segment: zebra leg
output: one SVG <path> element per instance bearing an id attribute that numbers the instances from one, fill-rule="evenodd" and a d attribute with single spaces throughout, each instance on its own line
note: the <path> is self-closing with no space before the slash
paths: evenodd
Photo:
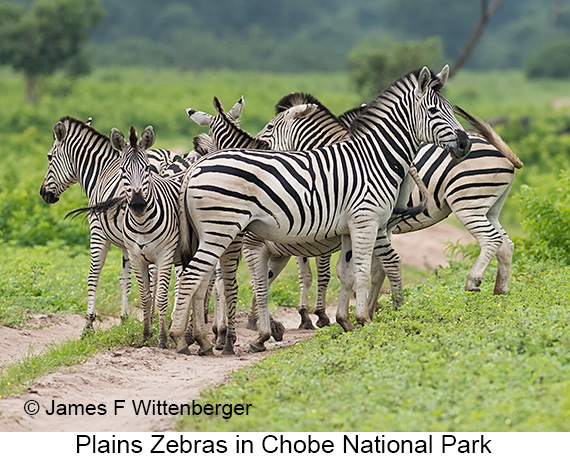
<path id="1" fill-rule="evenodd" d="M 497 253 L 498 267 L 495 285 L 493 293 L 496 295 L 508 293 L 508 286 L 512 261 L 512 257 L 514 252 L 514 244 L 503 229 L 503 241 Z"/>
<path id="2" fill-rule="evenodd" d="M 373 261 L 375 270 L 381 270 L 388 277 L 391 287 L 393 309 L 396 310 L 404 304 L 405 300 L 403 293 L 403 284 L 402 265 L 401 258 L 392 246 L 390 241 L 385 232 L 379 232 L 374 249 Z M 371 289 L 368 302 L 368 310 L 372 317 L 373 313 L 371 308 L 377 304 L 378 295 L 373 295 L 372 288 Z M 379 294 L 379 288 L 380 286 L 375 285 L 378 289 L 378 291 L 374 290 L 374 294 Z M 377 280 L 381 279 L 376 272 Z M 382 263 L 378 266 L 378 259 Z M 384 277 L 381 278 L 383 283 Z"/>
<path id="3" fill-rule="evenodd" d="M 191 304 L 194 304 L 192 313 L 193 329 L 192 334 L 194 339 L 200 346 L 202 352 L 206 353 L 213 347 L 206 337 L 206 333 L 204 328 L 203 303 L 197 301 L 206 294 L 203 291 L 200 297 L 199 290 L 203 282 L 207 283 L 202 287 L 207 287 L 208 278 L 214 268 L 213 264 L 208 265 L 206 261 L 199 258 L 195 257 L 184 270 L 181 275 L 179 281 L 179 289 L 172 314 L 172 321 L 170 329 L 170 335 L 176 345 L 177 352 L 185 354 L 189 354 L 188 345 L 185 338 L 185 334 L 189 321 Z M 204 268 L 205 263 L 209 268 Z"/>
<path id="4" fill-rule="evenodd" d="M 368 300 L 367 306 L 370 317 L 372 319 L 378 308 L 378 302 L 381 291 L 382 286 L 385 280 L 386 276 L 382 263 L 378 257 L 374 254 L 372 261 L 371 284 Z"/>
<path id="5" fill-rule="evenodd" d="M 148 264 L 137 258 L 130 260 L 138 282 L 140 295 L 143 312 L 143 342 L 147 341 L 152 336 L 151 313 L 153 306 L 154 297 L 151 288 Z"/>
<path id="6" fill-rule="evenodd" d="M 356 320 L 358 324 L 363 325 L 371 324 L 371 320 L 368 312 L 367 303 L 369 288 L 371 262 L 378 230 L 378 224 L 365 214 L 357 218 L 351 227 L 351 233 L 354 271 L 354 278 L 356 297 Z"/>
<path id="7" fill-rule="evenodd" d="M 243 239 L 243 233 L 239 233 L 221 257 L 219 262 L 223 279 L 225 300 L 226 300 L 227 324 L 226 338 L 222 355 L 235 355 L 234 346 L 236 340 L 235 321 L 237 300 L 238 284 L 236 278 L 237 269 L 242 249 Z"/>
<path id="8" fill-rule="evenodd" d="M 171 274 L 171 260 L 165 262 L 167 263 L 156 267 L 157 273 L 157 281 L 155 284 L 155 296 L 159 317 L 159 325 L 158 348 L 165 349 L 166 347 L 167 336 L 166 331 L 166 313 L 168 305 L 168 290 Z"/>
<path id="9" fill-rule="evenodd" d="M 328 285 L 330 281 L 330 265 L 331 255 L 325 255 L 316 257 L 317 275 L 317 296 L 314 314 L 318 316 L 317 327 L 321 328 L 330 325 L 330 320 L 326 313 L 326 296 Z"/>
<path id="10" fill-rule="evenodd" d="M 244 244 L 244 256 L 251 275 L 253 292 L 257 306 L 259 333 L 259 337 L 255 340 L 251 342 L 248 352 L 252 353 L 265 351 L 265 343 L 271 336 L 271 329 L 268 305 L 268 270 L 269 254 L 262 243 L 252 243 L 248 239 Z"/>
<path id="11" fill-rule="evenodd" d="M 89 333 L 93 332 L 93 325 L 96 315 L 96 310 L 95 306 L 96 300 L 96 293 L 99 277 L 105 261 L 111 242 L 95 234 L 99 231 L 90 223 L 92 235 L 90 242 L 91 257 L 89 274 L 88 279 L 88 304 L 86 316 L 86 323 L 82 333 L 82 337 Z"/>
<path id="12" fill-rule="evenodd" d="M 339 294 L 337 311 L 336 316 L 336 322 L 346 331 L 352 331 L 354 327 L 350 320 L 349 313 L 349 302 L 352 295 L 354 282 L 354 270 L 352 267 L 352 247 L 351 240 L 349 235 L 342 235 L 342 247 L 341 252 L 337 266 L 337 275 L 340 270 L 339 280 L 340 279 L 341 286 Z"/>
<path id="13" fill-rule="evenodd" d="M 480 245 L 481 251 L 473 266 L 467 275 L 465 289 L 466 291 L 479 292 L 483 276 L 490 262 L 497 253 L 503 242 L 503 238 L 501 234 L 491 223 L 486 215 L 478 214 L 474 214 L 468 211 L 458 211 L 454 213 L 458 219 L 475 238 Z"/>
<path id="14" fill-rule="evenodd" d="M 123 323 L 127 320 L 129 308 L 128 307 L 128 298 L 130 292 L 131 282 L 131 267 L 127 251 L 123 249 L 122 266 L 121 275 L 119 281 L 120 286 L 122 295 L 122 306 L 120 318 L 122 323 Z"/>
<path id="15" fill-rule="evenodd" d="M 268 280 L 268 284 L 267 286 L 269 290 L 273 282 L 280 274 L 288 263 L 290 256 L 280 256 L 278 257 L 270 257 L 268 264 L 268 271 L 267 276 Z M 281 322 L 274 319 L 270 315 L 271 334 L 275 341 L 282 341 L 285 330 L 284 326 Z"/>
<path id="16" fill-rule="evenodd" d="M 227 332 L 227 316 L 226 311 L 227 305 L 225 297 L 224 284 L 220 266 L 216 268 L 215 278 L 213 278 L 214 316 L 212 328 L 215 336 L 215 348 L 219 350 L 223 349 L 225 345 Z"/>
<path id="17" fill-rule="evenodd" d="M 298 311 L 301 317 L 301 324 L 299 325 L 299 329 L 303 329 L 314 330 L 315 328 L 313 325 L 308 313 L 308 297 L 313 278 L 309 260 L 308 257 L 297 256 L 296 259 L 298 270 L 298 278 L 301 290 L 300 301 L 298 307 Z"/>

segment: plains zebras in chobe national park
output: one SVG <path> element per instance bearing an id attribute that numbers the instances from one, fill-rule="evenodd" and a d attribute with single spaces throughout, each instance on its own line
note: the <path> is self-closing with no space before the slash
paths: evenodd
<path id="1" fill-rule="evenodd" d="M 48 168 L 40 192 L 43 199 L 50 204 L 56 203 L 64 191 L 73 184 L 78 183 L 86 194 L 90 207 L 124 194 L 120 171 L 120 154 L 112 148 L 108 137 L 99 132 L 86 123 L 71 117 L 63 117 L 56 124 L 53 131 L 54 143 L 48 154 Z M 128 296 L 131 279 L 130 263 L 124 246 L 122 228 L 122 212 L 113 211 L 101 214 L 92 213 L 88 215 L 90 234 L 91 261 L 88 279 L 88 302 L 85 331 L 91 330 L 96 313 L 96 291 L 100 274 L 108 251 L 111 244 L 116 245 L 123 250 L 123 265 L 120 283 L 122 294 L 122 305 L 121 316 L 126 317 L 128 312 Z M 148 150 L 151 171 L 155 173 L 164 172 L 168 167 L 181 170 L 188 168 L 188 163 L 172 152 L 161 149 Z"/>
<path id="2" fill-rule="evenodd" d="M 421 144 L 414 163 L 431 196 L 426 210 L 411 217 L 395 218 L 392 233 L 397 234 L 407 233 L 431 226 L 443 220 L 453 213 L 480 245 L 481 251 L 466 279 L 465 291 L 478 291 L 484 273 L 493 257 L 497 256 L 498 266 L 494 289 L 494 294 L 504 294 L 508 292 L 508 285 L 514 245 L 499 221 L 499 215 L 514 180 L 515 170 L 524 166 L 520 160 L 488 124 L 458 108 L 457 112 L 475 128 L 475 132 L 469 133 L 472 145 L 471 152 L 464 160 L 457 162 L 441 148 L 431 144 Z M 401 192 L 401 201 L 411 206 L 415 205 L 420 199 L 420 193 L 409 186 L 403 186 Z M 372 280 L 371 300 L 375 303 L 384 279 L 383 270 L 375 270 Z M 351 124 L 365 108 L 359 107 L 338 117 L 349 129 Z"/>
<path id="3" fill-rule="evenodd" d="M 237 261 L 234 249 L 227 249 L 233 244 L 240 244 L 243 231 L 248 229 L 262 239 L 291 243 L 312 243 L 342 235 L 344 251 L 351 249 L 356 296 L 356 318 L 359 325 L 371 322 L 366 305 L 371 258 L 379 233 L 386 238 L 386 225 L 394 209 L 400 185 L 409 168 L 421 140 L 449 148 L 457 156 L 467 155 L 470 145 L 466 134 L 454 116 L 451 105 L 440 93 L 450 72 L 447 65 L 437 76 L 427 68 L 412 72 L 395 82 L 368 106 L 366 114 L 360 117 L 350 140 L 314 150 L 299 152 L 288 152 L 232 149 L 215 152 L 201 159 L 187 176 L 181 194 L 183 214 L 192 222 L 191 226 L 181 222 L 181 243 L 189 243 L 195 237 L 198 241 L 192 259 L 181 275 L 170 333 L 179 352 L 189 352 L 183 335 L 189 314 L 190 299 L 203 292 L 205 280 L 220 260 L 228 305 L 235 308 L 237 288 L 233 266 Z M 352 276 L 350 272 L 342 277 L 337 320 L 345 330 L 353 329 L 348 313 L 348 294 L 344 277 Z M 270 337 L 268 312 L 260 305 L 259 313 L 260 337 L 257 343 L 261 345 Z M 194 337 L 204 351 L 211 347 L 203 328 L 196 326 Z M 228 339 L 235 338 L 235 329 L 228 328 Z M 266 274 L 259 277 L 261 281 L 268 281 Z M 191 228 L 189 237 L 182 231 Z"/>

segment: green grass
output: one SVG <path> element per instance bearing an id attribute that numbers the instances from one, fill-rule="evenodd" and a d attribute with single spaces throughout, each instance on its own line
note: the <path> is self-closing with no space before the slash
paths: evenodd
<path id="1" fill-rule="evenodd" d="M 488 280 L 480 294 L 462 292 L 467 265 L 458 263 L 448 269 L 440 269 L 423 283 L 409 289 L 406 306 L 394 313 L 385 300 L 372 325 L 345 334 L 337 325 L 318 331 L 316 338 L 302 342 L 262 361 L 254 367 L 238 371 L 227 385 L 203 393 L 202 403 L 250 403 L 254 405 L 250 416 L 234 417 L 230 420 L 185 417 L 178 425 L 180 430 L 215 431 L 375 431 L 380 430 L 403 431 L 570 431 L 570 268 L 536 263 L 524 258 L 515 265 L 511 293 L 507 296 L 494 297 Z"/>

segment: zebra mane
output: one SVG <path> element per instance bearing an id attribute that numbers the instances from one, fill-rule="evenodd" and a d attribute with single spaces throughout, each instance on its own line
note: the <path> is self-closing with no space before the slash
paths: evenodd
<path id="1" fill-rule="evenodd" d="M 398 79 L 393 83 L 382 91 L 374 100 L 365 106 L 361 107 L 360 114 L 356 116 L 351 123 L 349 129 L 350 133 L 357 136 L 361 133 L 366 131 L 365 122 L 369 116 L 374 116 L 372 113 L 375 109 L 383 106 L 387 102 L 400 96 L 397 94 L 403 90 L 407 90 L 419 80 L 421 69 L 417 69 L 410 72 Z M 436 74 L 430 69 L 430 73 L 431 79 L 430 86 L 432 90 L 439 92 L 443 87 L 439 81 L 435 82 Z"/>
<path id="2" fill-rule="evenodd" d="M 59 122 L 65 123 L 68 122 L 71 124 L 77 124 L 91 133 L 105 140 L 109 141 L 109 137 L 97 130 L 88 123 L 78 119 L 71 116 L 64 116 L 59 119 Z"/>
<path id="3" fill-rule="evenodd" d="M 327 108 L 314 96 L 312 94 L 300 92 L 291 92 L 291 93 L 283 97 L 276 103 L 275 108 L 275 113 L 278 114 L 291 108 L 303 104 L 315 104 L 325 109 Z"/>
<path id="4" fill-rule="evenodd" d="M 293 92 L 283 97 L 276 103 L 275 108 L 277 115 L 293 107 L 304 104 L 314 104 L 318 106 L 319 111 L 324 112 L 328 116 L 335 119 L 341 126 L 347 130 L 349 130 L 347 124 L 340 119 L 335 115 L 323 104 L 314 96 L 312 94 L 301 92 Z"/>
<path id="5" fill-rule="evenodd" d="M 349 109 L 337 117 L 340 123 L 348 130 L 350 130 L 352 123 L 361 116 L 367 105 L 363 103 L 363 105 Z"/>
<path id="6" fill-rule="evenodd" d="M 135 148 L 137 145 L 138 140 L 136 131 L 133 125 L 132 127 L 131 125 L 129 133 L 129 138 L 130 144 L 132 148 Z"/>

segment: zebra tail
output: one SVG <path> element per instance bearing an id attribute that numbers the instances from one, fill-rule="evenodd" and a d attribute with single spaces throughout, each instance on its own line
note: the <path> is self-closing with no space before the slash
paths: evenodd
<path id="1" fill-rule="evenodd" d="M 81 215 L 86 214 L 103 214 L 115 209 L 117 213 L 122 209 L 126 200 L 125 195 L 120 197 L 115 197 L 105 201 L 89 206 L 76 209 L 66 214 L 65 218 L 75 218 Z"/>
<path id="2" fill-rule="evenodd" d="M 196 253 L 198 246 L 198 238 L 194 229 L 189 213 L 185 204 L 185 193 L 184 189 L 186 189 L 188 180 L 192 173 L 190 168 L 184 178 L 179 196 L 179 205 L 178 209 L 179 215 L 179 243 L 180 257 L 183 269 L 186 268 Z"/>
<path id="3" fill-rule="evenodd" d="M 458 106 L 454 106 L 454 112 L 466 120 L 475 130 L 479 134 L 486 140 L 496 148 L 518 169 L 522 168 L 524 164 L 488 123 L 467 112 Z"/>

